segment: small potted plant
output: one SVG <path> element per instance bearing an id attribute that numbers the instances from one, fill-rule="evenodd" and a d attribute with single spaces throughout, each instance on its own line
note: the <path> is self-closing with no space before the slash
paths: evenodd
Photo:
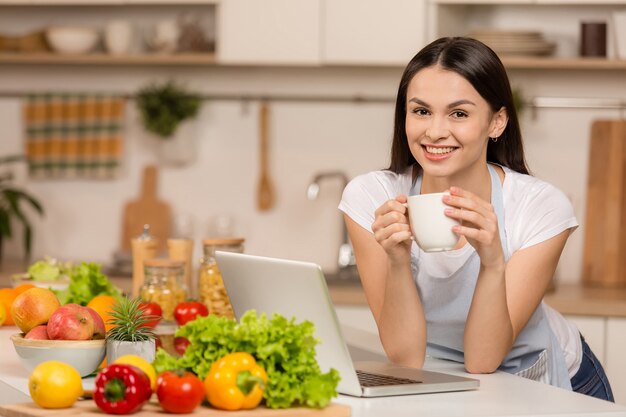
<path id="1" fill-rule="evenodd" d="M 107 359 L 108 363 L 112 363 L 121 356 L 129 354 L 140 356 L 150 362 L 154 361 L 155 353 L 155 340 L 156 336 L 152 329 L 148 324 L 155 319 L 155 317 L 144 314 L 141 304 L 141 299 L 124 297 L 111 308 L 111 313 L 112 319 L 108 322 L 114 326 L 106 335 L 106 343 Z"/>
<path id="2" fill-rule="evenodd" d="M 152 84 L 141 89 L 136 96 L 136 103 L 139 110 L 144 128 L 148 132 L 158 139 L 159 152 L 162 162 L 181 165 L 189 162 L 195 155 L 195 120 L 201 105 L 201 98 L 196 94 L 191 93 L 172 81 L 161 84 Z"/>

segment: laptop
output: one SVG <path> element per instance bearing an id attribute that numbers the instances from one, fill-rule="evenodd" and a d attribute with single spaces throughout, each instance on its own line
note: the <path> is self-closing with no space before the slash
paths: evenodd
<path id="1" fill-rule="evenodd" d="M 323 373 L 334 367 L 339 373 L 341 378 L 337 388 L 339 393 L 359 397 L 372 397 L 470 390 L 479 388 L 479 380 L 442 373 L 397 366 L 381 361 L 366 361 L 354 363 L 344 339 L 327 287 L 321 267 L 313 263 L 272 258 L 227 252 L 216 251 L 216 259 L 236 317 L 241 317 L 247 310 L 254 309 L 259 313 L 278 313 L 288 318 L 295 317 L 297 322 L 308 320 L 315 324 L 316 336 L 321 342 L 316 346 L 316 358 Z"/>

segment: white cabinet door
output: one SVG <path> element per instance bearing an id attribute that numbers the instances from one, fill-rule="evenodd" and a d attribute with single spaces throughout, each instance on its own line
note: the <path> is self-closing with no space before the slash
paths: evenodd
<path id="1" fill-rule="evenodd" d="M 320 58 L 320 0 L 228 0 L 220 3 L 218 7 L 217 55 L 219 63 L 246 64 L 319 64 Z"/>
<path id="2" fill-rule="evenodd" d="M 566 318 L 577 326 L 581 334 L 584 336 L 585 340 L 604 367 L 606 363 L 606 317 L 601 317 L 579 316 L 568 315 Z"/>
<path id="3" fill-rule="evenodd" d="M 427 0 L 337 0 L 323 0 L 322 30 L 323 38 L 322 60 L 324 64 L 342 64 L 405 65 L 425 43 L 427 28 Z"/>
<path id="4" fill-rule="evenodd" d="M 626 406 L 626 319 L 622 318 L 608 318 L 607 329 L 607 333 L 606 358 L 607 360 L 605 369 L 612 387 L 613 392 L 616 402 Z"/>

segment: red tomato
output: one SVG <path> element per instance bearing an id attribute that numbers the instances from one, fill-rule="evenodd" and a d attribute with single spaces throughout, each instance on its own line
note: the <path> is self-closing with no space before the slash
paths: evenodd
<path id="1" fill-rule="evenodd" d="M 190 342 L 187 338 L 183 337 L 175 337 L 174 340 L 174 347 L 177 353 L 178 353 L 182 356 L 185 352 L 188 345 L 189 347 Z"/>
<path id="2" fill-rule="evenodd" d="M 190 413 L 203 401 L 205 394 L 204 385 L 200 379 L 191 372 L 180 370 L 174 371 L 166 371 L 160 374 L 157 379 L 157 387 L 156 391 L 159 403 L 164 410 L 171 413 Z"/>
<path id="3" fill-rule="evenodd" d="M 153 316 L 155 319 L 148 321 L 145 325 L 146 327 L 150 327 L 155 328 L 162 318 L 162 310 L 159 304 L 155 302 L 143 302 L 139 305 L 141 310 L 142 308 L 144 316 Z"/>
<path id="4" fill-rule="evenodd" d="M 177 304 L 174 310 L 174 317 L 177 323 L 182 326 L 188 322 L 194 320 L 198 316 L 207 316 L 209 313 L 207 306 L 199 301 L 192 301 L 184 301 Z"/>

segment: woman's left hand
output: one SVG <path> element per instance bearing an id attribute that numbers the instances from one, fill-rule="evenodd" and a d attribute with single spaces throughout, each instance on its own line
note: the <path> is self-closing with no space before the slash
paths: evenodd
<path id="1" fill-rule="evenodd" d="M 458 187 L 451 187 L 449 196 L 444 196 L 443 201 L 452 207 L 446 209 L 445 214 L 449 217 L 458 220 L 461 224 L 453 227 L 453 231 L 459 235 L 465 237 L 478 253 L 483 267 L 501 267 L 505 264 L 500 240 L 497 216 L 492 205 L 470 192 Z"/>

